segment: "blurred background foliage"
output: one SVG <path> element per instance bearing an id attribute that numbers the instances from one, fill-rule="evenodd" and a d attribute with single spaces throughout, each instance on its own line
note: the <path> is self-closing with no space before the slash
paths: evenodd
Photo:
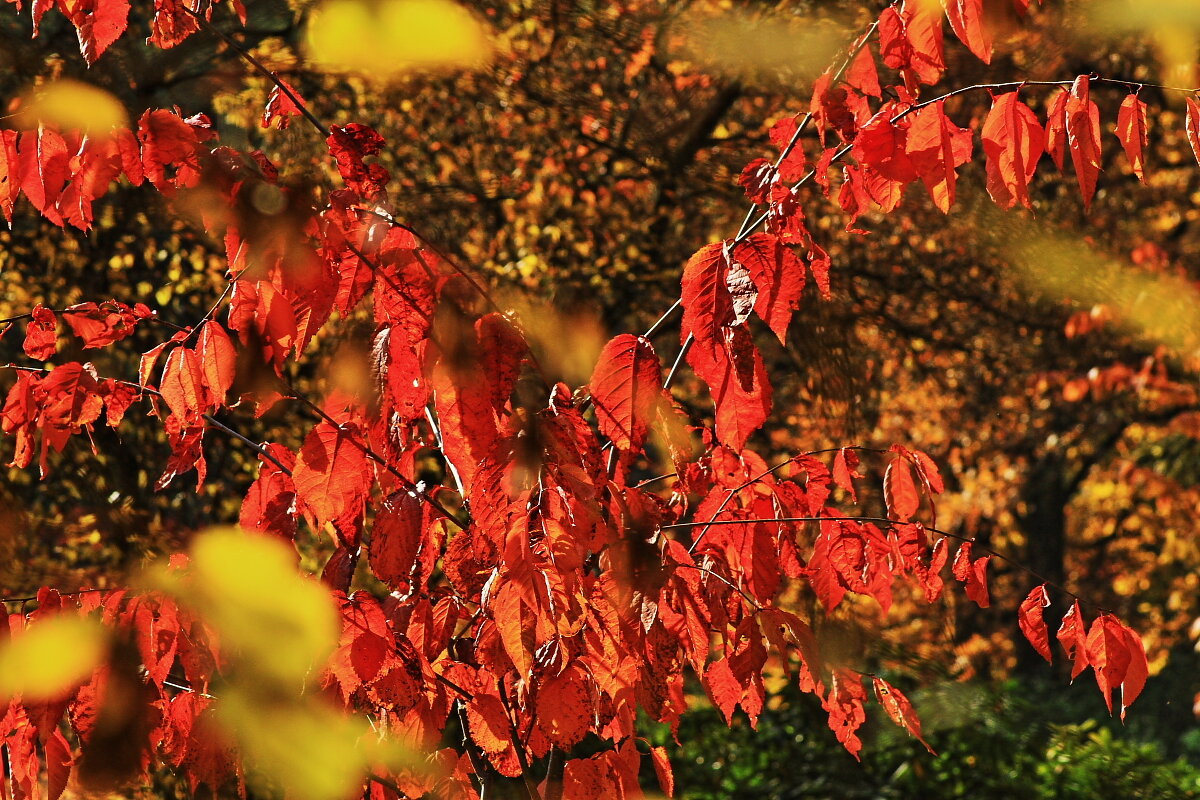
<path id="1" fill-rule="evenodd" d="M 1179 100 L 1147 87 L 1141 94 L 1152 114 L 1149 186 L 1138 185 L 1110 132 L 1123 91 L 1094 90 L 1105 125 L 1103 176 L 1090 216 L 1084 216 L 1074 181 L 1043 164 L 1032 190 L 1036 215 L 992 213 L 978 164 L 964 167 L 957 206 L 947 218 L 915 192 L 897 212 L 861 219 L 868 236 L 845 234 L 843 216 L 816 192 L 807 199 L 809 224 L 834 261 L 832 301 L 808 290 L 786 347 L 760 336 L 776 387 L 774 419 L 752 445 L 771 457 L 830 445 L 908 443 L 932 453 L 948 478 L 950 493 L 938 508 L 940 528 L 979 539 L 1123 616 L 1146 640 L 1156 674 L 1123 733 L 1090 720 L 1102 714 L 1090 686 L 1070 688 L 1019 641 L 1014 608 L 1032 585 L 1029 576 L 995 563 L 992 608 L 979 610 L 952 593 L 933 609 L 900 599 L 886 620 L 871 601 L 848 604 L 830 621 L 813 614 L 828 645 L 869 669 L 894 672 L 930 689 L 917 710 L 959 704 L 930 740 L 942 755 L 933 760 L 881 735 L 862 768 L 852 763 L 779 676 L 780 698 L 755 734 L 698 710 L 680 733 L 679 783 L 698 797 L 735 796 L 920 796 L 1074 797 L 1124 779 L 1144 793 L 1170 779 L 1176 791 L 1128 796 L 1194 796 L 1198 750 L 1191 704 L 1200 689 L 1194 645 L 1200 630 L 1200 538 L 1200 412 L 1196 339 L 1120 324 L 1121 295 L 1071 297 L 1052 278 L 1064 268 L 1035 237 L 1067 236 L 1068 248 L 1146 281 L 1200 279 L 1200 177 L 1183 136 Z M 371 74 L 341 72 L 310 60 L 308 27 L 316 2 L 253 2 L 245 28 L 219 7 L 216 26 L 295 87 L 326 123 L 368 122 L 387 138 L 391 210 L 489 278 L 497 295 L 521 314 L 551 367 L 574 386 L 587 380 L 596 351 L 615 332 L 646 329 L 678 294 L 680 266 L 700 245 L 735 233 L 747 208 L 735 178 L 749 160 L 771 153 L 766 131 L 777 119 L 807 108 L 813 75 L 878 9 L 852 0 L 757 2 L 494 0 L 464 4 L 491 40 L 487 65 L 468 70 L 397 72 L 384 51 Z M 195 529 L 233 520 L 257 463 L 245 446 L 214 431 L 205 438 L 210 480 L 197 493 L 185 474 L 164 493 L 152 490 L 168 454 L 157 420 L 141 419 L 136 407 L 118 431 L 94 430 L 94 451 L 78 436 L 45 478 L 11 469 L 0 487 L 0 589 L 9 597 L 52 587 L 110 586 L 151 556 L 179 549 Z M 97 204 L 97 227 L 87 234 L 52 228 L 26 206 L 0 240 L 0 317 L 87 300 L 143 301 L 177 325 L 198 320 L 223 287 L 224 247 L 150 190 L 121 186 Z M 168 52 L 149 48 L 134 31 L 86 71 L 67 21 L 51 14 L 32 43 L 27 17 L 0 14 L 0 97 L 13 98 L 57 78 L 84 80 L 115 95 L 134 119 L 146 108 L 175 106 L 210 115 L 225 144 L 262 151 L 282 167 L 284 179 L 321 202 L 334 181 L 319 138 L 300 121 L 281 131 L 258 124 L 271 86 L 222 41 L 204 31 Z M 1004 35 L 991 67 L 950 43 L 945 89 L 981 82 L 1064 79 L 1091 72 L 1132 81 L 1187 80 L 1186 43 L 1126 26 L 1113 33 L 1085 26 L 1093 5 L 1080 1 L 1048 4 Z M 351 318 L 329 325 L 288 379 L 314 397 L 329 383 L 329 365 L 367 358 L 370 325 Z M 83 352 L 64 338 L 59 360 L 93 360 L 103 375 L 132 376 L 140 353 L 169 336 L 166 328 L 147 326 L 113 349 Z M 283 404 L 260 421 L 247 412 L 229 415 L 239 432 L 295 447 L 309 424 L 297 404 Z M 946 103 L 960 125 L 987 112 L 988 94 L 975 91 Z M 675 393 L 696 416 L 708 408 L 704 390 L 685 373 Z M 666 360 L 678 350 L 677 330 L 668 324 L 654 341 Z M 20 360 L 20 328 L 0 341 L 4 360 Z M 1021 269 L 1012 241 L 1031 240 L 1033 267 Z M 133 24 L 146 26 L 150 1 L 134 0 Z M 1022 97 L 1041 112 L 1050 93 L 1030 89 Z M 793 601 L 816 612 L 815 598 L 799 595 Z"/>

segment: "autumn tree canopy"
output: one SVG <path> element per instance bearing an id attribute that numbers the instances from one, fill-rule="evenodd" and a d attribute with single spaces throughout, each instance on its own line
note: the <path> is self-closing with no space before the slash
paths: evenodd
<path id="1" fill-rule="evenodd" d="M 1173 260 L 1194 242 L 1184 201 L 1200 160 L 1200 104 L 1178 42 L 1126 4 L 985 1 L 799 4 L 794 13 L 636 2 L 568 12 L 554 3 L 456 4 L 443 0 L 267 4 L 58 0 L 6 9 L 7 114 L 0 129 L 0 208 L 6 219 L 6 394 L 0 420 L 13 452 L 7 494 L 26 506 L 7 519 L 4 546 L 14 553 L 120 549 L 68 566 L 23 562 L 5 578 L 7 640 L 0 652 L 1 729 L 14 797 L 127 784 L 166 764 L 195 790 L 284 792 L 301 797 L 639 796 L 643 758 L 673 793 L 667 753 L 639 738 L 638 715 L 678 728 L 693 677 L 726 719 L 760 716 L 774 675 L 819 698 L 833 737 L 857 756 L 869 704 L 919 740 L 923 728 L 910 700 L 828 621 L 887 617 L 894 604 L 928 620 L 985 608 L 1029 643 L 997 657 L 1066 662 L 1072 680 L 1089 669 L 1108 708 L 1124 717 L 1151 674 L 1140 623 L 1161 649 L 1179 642 L 1185 616 L 1134 607 L 1144 583 L 1164 610 L 1186 580 L 1124 553 L 1133 582 L 1068 580 L 1069 508 L 1097 473 L 1121 468 L 1148 482 L 1154 458 L 1114 463 L 1155 429 L 1194 433 L 1195 283 Z M 1102 247 L 1123 245 L 1134 193 L 1177 227 L 1161 241 L 1136 241 L 1131 268 Z M 1172 487 L 1139 529 L 1173 526 L 1187 488 Z M 130 571 L 143 549 L 173 553 L 158 566 Z M 1066 29 L 1103 44 L 1049 48 Z M 44 536 L 21 542 L 24 512 Z"/>

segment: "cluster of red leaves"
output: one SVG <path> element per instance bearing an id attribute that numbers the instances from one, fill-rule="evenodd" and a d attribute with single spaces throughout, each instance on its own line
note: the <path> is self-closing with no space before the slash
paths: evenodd
<path id="1" fill-rule="evenodd" d="M 60 132 L 48 127 L 24 131 L 0 130 L 0 209 L 11 226 L 14 204 L 22 193 L 43 217 L 60 226 L 66 223 L 85 231 L 93 224 L 93 203 L 122 175 L 135 187 L 147 180 L 163 192 L 195 185 L 199 179 L 198 162 L 203 142 L 212 137 L 209 120 L 201 113 L 185 120 L 166 110 L 145 111 L 135 131 L 124 128 L 90 136 L 78 131 Z"/>
<path id="2" fill-rule="evenodd" d="M 884 680 L 825 660 L 810 624 L 777 603 L 788 584 L 807 586 L 830 613 L 851 593 L 874 598 L 886 613 L 897 580 L 913 582 L 931 603 L 941 597 L 951 542 L 936 531 L 935 497 L 945 489 L 933 460 L 919 451 L 893 446 L 881 482 L 887 518 L 853 518 L 829 503 L 836 489 L 857 503 L 858 451 L 839 450 L 829 464 L 808 453 L 772 469 L 746 445 L 770 415 L 772 391 L 752 317 L 783 343 L 808 278 L 829 296 L 829 258 L 806 228 L 797 187 L 810 175 L 832 196 L 831 164 L 850 156 L 837 196 L 852 224 L 872 204 L 892 211 L 907 184 L 920 180 L 943 211 L 954 202 L 957 169 L 973 156 L 973 133 L 948 120 L 942 100 L 918 102 L 919 89 L 942 77 L 944 21 L 985 62 L 993 49 L 980 0 L 945 2 L 945 20 L 925 3 L 892 4 L 877 20 L 879 59 L 899 76 L 885 103 L 871 42 L 859 41 L 845 69 L 818 80 L 810 110 L 822 148 L 811 169 L 796 141 L 808 121 L 785 120 L 771 131 L 781 156 L 749 165 L 740 182 L 764 214 L 765 231 L 706 245 L 683 268 L 681 337 L 689 363 L 714 396 L 715 424 L 697 455 L 690 425 L 665 388 L 659 356 L 648 338 L 621 334 L 604 347 L 588 387 L 569 387 L 544 374 L 517 321 L 494 307 L 464 270 L 386 214 L 388 172 L 373 160 L 387 143 L 371 128 L 354 122 L 328 132 L 328 151 L 345 185 L 314 210 L 263 155 L 210 146 L 207 119 L 148 110 L 136 127 L 102 140 L 53 131 L 0 132 L 0 205 L 8 218 L 21 192 L 47 220 L 88 228 L 92 203 L 119 175 L 199 207 L 208 232 L 225 242 L 232 285 L 224 326 L 211 314 L 143 355 L 137 383 L 99 378 L 88 364 L 21 371 L 3 409 L 3 430 L 16 436 L 15 466 L 27 466 L 39 435 L 43 460 L 106 413 L 111 426 L 143 395 L 162 422 L 173 453 L 160 485 L 193 468 L 204 481 L 203 439 L 219 415 L 246 401 L 260 411 L 283 398 L 287 387 L 272 382 L 334 314 L 351 315 L 371 297 L 373 389 L 302 403 L 317 418 L 297 451 L 273 441 L 260 445 L 261 471 L 241 506 L 242 527 L 291 540 L 301 519 L 339 545 L 323 574 L 342 609 L 343 638 L 323 676 L 326 692 L 404 742 L 434 751 L 449 725 L 463 725 L 466 741 L 437 751 L 443 796 L 472 796 L 486 773 L 531 777 L 531 763 L 563 753 L 562 797 L 639 796 L 638 712 L 675 727 L 686 706 L 684 670 L 692 670 L 727 720 L 740 708 L 754 724 L 765 703 L 764 669 L 772 662 L 794 673 L 801 689 L 819 697 L 836 738 L 857 756 L 868 696 L 864 676 L 888 717 L 920 739 L 920 724 L 907 697 Z M 203 695 L 222 663 L 213 645 L 167 601 L 116 593 L 84 595 L 79 608 L 128 633 L 146 673 L 123 678 L 149 710 L 139 728 L 117 728 L 138 771 L 156 757 L 183 769 L 192 785 L 241 786 L 239 766 L 204 722 L 216 700 Z M 1086 203 L 1095 190 L 1100 135 L 1088 77 L 1053 98 L 1046 129 L 1013 92 L 998 96 L 983 126 L 989 190 L 1000 206 L 1029 205 L 1028 185 L 1043 151 L 1060 163 L 1069 147 Z M 56 706 L 9 704 L 2 724 L 15 786 L 37 779 L 39 742 L 51 776 L 51 800 L 62 790 L 70 748 L 58 725 L 64 713 L 84 752 L 103 752 L 104 690 L 118 666 L 107 666 Z M 1107 701 L 1119 685 L 1127 707 L 1145 682 L 1145 657 L 1136 635 L 1108 613 L 1098 617 L 1086 634 L 1076 605 L 1057 634 L 1077 673 L 1092 665 Z M 150 312 L 109 302 L 66 309 L 65 318 L 87 346 L 112 345 Z M 676 485 L 664 496 L 630 480 L 632 467 L 653 440 L 674 464 Z M 950 571 L 972 601 L 988 606 L 987 554 L 977 557 L 969 541 L 959 546 Z M 58 0 L 93 59 L 125 25 L 123 5 L 106 3 L 104 29 L 86 33 L 80 5 Z M 155 2 L 154 42 L 169 47 L 194 30 L 198 19 L 177 3 Z M 1136 171 L 1142 172 L 1146 108 L 1134 95 L 1122 108 L 1118 130 Z M 27 330 L 25 352 L 43 360 L 54 354 L 56 315 L 39 306 Z M 1041 586 L 1021 606 L 1020 623 L 1039 652 L 1050 658 Z M 416 458 L 433 449 L 446 460 L 446 485 L 429 489 L 415 483 Z M 390 592 L 383 601 L 349 588 L 360 556 Z M 65 609 L 56 593 L 43 591 L 37 613 L 9 617 L 10 629 Z M 431 789 L 428 775 L 402 771 L 386 779 L 412 797 Z M 276 91 L 263 121 L 285 120 L 300 108 Z M 282 196 L 284 212 L 265 216 L 250 199 L 264 189 Z M 658 749 L 651 753 L 665 792 L 673 790 L 669 764 Z M 244 370 L 257 373 L 233 404 L 228 396 Z M 574 750 L 589 733 L 604 744 L 593 756 Z M 1200 110 L 1192 100 L 1187 131 L 1195 146 Z M 374 784 L 373 795 L 394 797 L 388 784 Z"/>

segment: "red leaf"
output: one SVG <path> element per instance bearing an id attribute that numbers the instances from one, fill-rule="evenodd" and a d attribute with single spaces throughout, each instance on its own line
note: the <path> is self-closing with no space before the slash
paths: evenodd
<path id="1" fill-rule="evenodd" d="M 733 713 L 743 693 L 743 688 L 731 670 L 728 659 L 721 659 L 710 663 L 706 669 L 702 681 L 713 703 L 721 712 L 727 723 L 731 723 Z"/>
<path id="2" fill-rule="evenodd" d="M 589 384 L 600 431 L 620 450 L 640 452 L 656 413 L 662 388 L 661 367 L 650 340 L 630 334 L 622 334 L 612 339 L 602 350 Z"/>
<path id="3" fill-rule="evenodd" d="M 534 714 L 537 726 L 552 743 L 566 751 L 583 739 L 592 726 L 594 714 L 586 674 L 577 666 L 573 665 L 557 675 L 546 675 L 538 685 Z"/>
<path id="4" fill-rule="evenodd" d="M 673 797 L 675 788 L 673 770 L 664 747 L 658 746 L 651 746 L 650 753 L 660 788 L 667 797 Z"/>
<path id="5" fill-rule="evenodd" d="M 735 260 L 745 265 L 757 290 L 754 310 L 773 332 L 782 344 L 786 345 L 787 330 L 794 311 L 798 308 L 799 300 L 805 285 L 805 274 L 803 262 L 777 237 L 766 233 L 754 233 L 734 248 L 732 254 Z"/>
<path id="6" fill-rule="evenodd" d="M 536 647 L 536 612 L 520 575 L 511 572 L 505 580 L 499 580 L 490 601 L 491 612 L 505 652 L 520 675 L 528 676 L 533 666 L 533 654 Z"/>
<path id="7" fill-rule="evenodd" d="M 693 347 L 688 355 L 688 362 L 708 385 L 716 406 L 716 433 L 719 440 L 736 450 L 741 450 L 749 436 L 765 422 L 770 413 L 772 392 L 762 357 L 754 343 L 746 324 L 733 328 L 725 328 L 722 337 L 722 346 L 718 349 L 706 349 L 699 346 Z"/>
<path id="8" fill-rule="evenodd" d="M 161 191 L 167 192 L 174 187 L 193 186 L 199 176 L 199 165 L 198 156 L 201 138 L 197 131 L 197 127 L 173 113 L 163 110 L 147 110 L 139 120 L 137 133 L 141 148 L 141 161 L 145 178 Z"/>
<path id="9" fill-rule="evenodd" d="M 764 158 L 756 158 L 746 165 L 739 177 L 737 182 L 743 189 L 747 198 L 756 203 L 767 203 L 768 194 L 777 174 L 772 162 Z"/>
<path id="10" fill-rule="evenodd" d="M 936 541 L 930 554 L 930 563 L 922 578 L 922 586 L 927 602 L 933 603 L 940 597 L 944 587 L 944 581 L 940 574 L 948 559 L 947 539 L 943 537 Z"/>
<path id="11" fill-rule="evenodd" d="M 889 464 L 884 475 L 884 497 L 889 516 L 899 521 L 908 522 L 917 512 L 920 505 L 920 498 L 915 485 L 908 460 L 898 455 Z"/>
<path id="12" fill-rule="evenodd" d="M 64 311 L 64 319 L 76 337 L 82 339 L 84 349 L 104 347 L 121 340 L 132 334 L 139 320 L 126 304 L 110 301 L 99 305 L 92 302 L 82 303 L 71 306 Z"/>
<path id="13" fill-rule="evenodd" d="M 345 126 L 333 126 L 327 141 L 330 153 L 334 156 L 339 171 L 349 188 L 369 200 L 376 198 L 384 189 L 390 176 L 384 168 L 377 164 L 366 164 L 364 158 L 380 153 L 385 143 L 384 139 L 370 127 L 357 123 L 352 123 Z"/>
<path id="14" fill-rule="evenodd" d="M 1044 149 L 1045 135 L 1035 113 L 1018 99 L 1018 92 L 1009 92 L 994 99 L 992 107 L 983 125 L 982 137 L 986 160 L 988 193 L 1001 208 L 1010 209 L 1018 202 L 1032 209 L 1028 188 Z"/>
<path id="15" fill-rule="evenodd" d="M 1109 614 L 1103 614 L 1094 620 L 1086 640 L 1087 658 L 1093 668 L 1098 685 L 1110 714 L 1112 710 L 1111 692 L 1124 681 L 1130 662 L 1130 654 L 1124 628 L 1116 617 Z"/>
<path id="16" fill-rule="evenodd" d="M 973 600 L 980 608 L 987 608 L 990 604 L 986 572 L 987 564 L 992 559 L 991 555 L 984 556 L 972 562 L 971 558 L 972 542 L 964 542 L 960 546 L 952 567 L 954 577 L 965 584 L 965 591 L 969 599 Z"/>
<path id="17" fill-rule="evenodd" d="M 1186 97 L 1185 128 L 1186 135 L 1195 156 L 1200 164 L 1200 100 L 1193 96 Z"/>
<path id="18" fill-rule="evenodd" d="M 229 318 L 229 327 L 238 332 L 244 345 L 257 338 L 261 345 L 262 357 L 274 367 L 277 374 L 282 374 L 282 365 L 289 352 L 296 346 L 298 335 L 296 315 L 293 307 L 286 296 L 275 288 L 270 282 L 241 279 L 235 283 L 230 305 Z"/>
<path id="19" fill-rule="evenodd" d="M 1068 91 L 1064 90 L 1059 92 L 1051 99 L 1047 112 L 1047 122 L 1045 130 L 1045 149 L 1051 156 L 1059 170 L 1063 169 L 1067 138 L 1066 123 L 1066 107 L 1069 95 Z"/>
<path id="20" fill-rule="evenodd" d="M 1130 162 L 1133 172 L 1144 185 L 1146 183 L 1144 157 L 1144 150 L 1148 143 L 1147 124 L 1147 105 L 1140 100 L 1137 93 L 1130 93 L 1121 104 L 1118 114 L 1116 133 Z"/>
<path id="21" fill-rule="evenodd" d="M 487 365 L 486 373 L 492 405 L 498 412 L 503 410 L 509 402 L 519 377 L 522 363 L 528 357 L 528 345 L 520 329 L 508 319 L 498 313 L 492 312 L 479 318 L 475 324 L 480 363 Z"/>
<path id="22" fill-rule="evenodd" d="M 159 385 L 159 390 L 171 413 L 182 422 L 192 419 L 205 411 L 208 405 L 200 359 L 192 349 L 180 346 L 172 349 L 167 358 Z"/>
<path id="23" fill-rule="evenodd" d="M 72 763 L 72 750 L 70 745 L 59 729 L 55 727 L 45 742 L 45 763 L 47 775 L 47 800 L 57 800 L 61 796 L 69 781 Z"/>
<path id="24" fill-rule="evenodd" d="M 843 75 L 843 80 L 849 85 L 868 95 L 879 98 L 883 95 L 879 82 L 875 61 L 869 46 L 863 46 L 859 51 Z"/>
<path id="25" fill-rule="evenodd" d="M 936 104 L 924 108 L 910 117 L 911 122 L 907 134 L 905 149 L 917 174 L 921 177 L 935 204 L 943 213 L 947 213 L 954 201 L 957 176 L 956 168 L 970 160 L 973 146 L 973 133 L 968 129 L 959 128 L 945 116 L 943 102 L 939 100 Z"/>
<path id="26" fill-rule="evenodd" d="M 69 164 L 70 157 L 63 137 L 55 131 L 40 127 L 37 132 L 28 131 L 21 134 L 18 143 L 18 155 L 19 177 L 21 188 L 34 207 L 48 220 L 61 227 L 63 222 L 62 217 L 56 209 L 56 205 L 69 176 L 70 169 Z"/>
<path id="27" fill-rule="evenodd" d="M 696 347 L 711 350 L 719 346 L 722 340 L 721 330 L 732 323 L 734 318 L 733 303 L 725 278 L 728 264 L 724 242 L 716 242 L 707 245 L 693 255 L 685 265 L 682 278 L 681 302 L 683 307 L 683 317 L 681 327 L 681 341 L 692 335 L 696 340 Z"/>
<path id="28" fill-rule="evenodd" d="M 184 6 L 189 0 L 154 0 L 155 13 L 152 23 L 152 33 L 147 42 L 166 50 L 178 45 L 199 29 L 198 21 L 188 12 L 187 8 L 197 9 L 200 3 Z"/>
<path id="29" fill-rule="evenodd" d="M 53 357 L 56 352 L 56 342 L 57 320 L 53 311 L 39 304 L 34 307 L 31 313 L 32 318 L 28 325 L 23 347 L 25 354 L 31 358 L 40 361 L 44 361 Z"/>
<path id="30" fill-rule="evenodd" d="M 117 427 L 130 406 L 141 397 L 141 391 L 138 387 L 125 382 L 109 379 L 101 382 L 101 391 L 103 395 L 106 414 L 106 421 L 109 427 Z"/>
<path id="31" fill-rule="evenodd" d="M 1088 651 L 1083 620 L 1078 601 L 1076 601 L 1064 616 L 1057 634 L 1057 639 L 1066 651 L 1067 657 L 1073 660 L 1071 677 L 1072 681 L 1085 669 L 1089 666 Z"/>
<path id="32" fill-rule="evenodd" d="M 279 461 L 289 472 L 295 466 L 295 455 L 284 446 L 270 442 L 266 447 L 266 453 L 274 457 L 274 461 L 259 453 L 261 465 L 259 475 L 251 485 L 242 503 L 238 522 L 243 528 L 271 533 L 290 539 L 294 539 L 296 532 L 296 499 L 295 486 L 291 476 L 274 462 Z"/>
<path id="33" fill-rule="evenodd" d="M 1101 167 L 1099 110 L 1090 97 L 1088 76 L 1082 75 L 1076 78 L 1065 104 L 1066 126 L 1069 148 L 1083 198 L 1085 211 L 1089 209 L 1095 192 L 1098 175 Z"/>
<path id="34" fill-rule="evenodd" d="M 128 0 L 58 0 L 59 7 L 76 28 L 81 53 L 90 67 L 125 31 L 130 5 Z"/>
<path id="35" fill-rule="evenodd" d="M 828 714 L 828 725 L 835 733 L 837 739 L 855 758 L 861 760 L 859 754 L 863 745 L 856 732 L 866 721 L 865 706 L 866 694 L 859 675 L 847 669 L 834 669 L 831 675 L 831 684 L 829 693 L 822 701 L 822 705 Z"/>
<path id="36" fill-rule="evenodd" d="M 983 61 L 990 64 L 993 46 L 992 35 L 984 21 L 984 0 L 942 0 L 952 29 L 958 38 L 978 57 Z"/>
<path id="37" fill-rule="evenodd" d="M 287 93 L 281 91 L 280 85 L 275 85 L 270 92 L 261 121 L 262 128 L 270 128 L 273 123 L 278 122 L 277 128 L 282 129 L 288 128 L 292 117 L 301 115 L 300 106 L 289 97 Z M 291 85 L 281 81 L 293 95 L 303 104 L 304 100 L 300 95 Z"/>
<path id="38" fill-rule="evenodd" d="M 881 678 L 873 675 L 873 684 L 877 699 L 890 717 L 896 724 L 906 730 L 926 747 L 931 754 L 936 754 L 922 736 L 920 722 L 910 702 L 905 695 Z"/>
<path id="39" fill-rule="evenodd" d="M 928 3 L 904 3 L 900 12 L 893 7 L 885 8 L 879 18 L 880 50 L 881 58 L 888 67 L 902 71 L 906 85 L 911 89 L 916 82 L 932 85 L 938 82 L 944 69 L 942 16 Z"/>
<path id="40" fill-rule="evenodd" d="M 105 139 L 95 140 L 89 138 L 84 142 L 79 151 L 68 163 L 73 169 L 70 175 L 70 182 L 65 186 L 56 203 L 56 209 L 65 221 L 82 230 L 90 230 L 93 220 L 93 204 L 95 199 L 106 192 L 110 184 L 121 172 L 120 155 L 114 142 Z"/>
<path id="41" fill-rule="evenodd" d="M 226 396 L 235 379 L 237 354 L 231 340 L 221 325 L 212 320 L 207 320 L 200 326 L 197 347 L 204 388 L 207 394 L 206 405 L 210 407 L 224 405 Z"/>
<path id="42" fill-rule="evenodd" d="M 18 157 L 18 131 L 3 128 L 0 132 L 0 209 L 11 228 L 14 205 L 20 190 L 20 169 Z"/>
<path id="43" fill-rule="evenodd" d="M 1032 589 L 1019 608 L 1018 619 L 1020 629 L 1037 652 L 1048 662 L 1052 662 L 1052 656 L 1048 636 L 1048 631 L 1043 615 L 1043 609 L 1051 604 L 1044 584 Z"/>
<path id="44" fill-rule="evenodd" d="M 417 558 L 421 545 L 425 522 L 421 499 L 409 492 L 402 491 L 395 494 L 389 503 L 377 514 L 372 528 L 368 554 L 372 572 L 392 589 L 405 592 L 410 589 L 417 566 Z"/>
<path id="45" fill-rule="evenodd" d="M 387 622 L 386 616 L 375 598 L 362 592 L 354 592 L 341 603 L 342 629 L 338 648 L 329 659 L 330 670 L 336 678 L 344 696 L 348 698 L 364 685 L 373 682 L 384 670 L 393 659 L 395 641 Z"/>
<path id="46" fill-rule="evenodd" d="M 832 476 L 836 484 L 850 495 L 852 501 L 857 503 L 857 497 L 853 481 L 854 477 L 864 477 L 856 471 L 860 462 L 857 451 L 850 448 L 840 448 L 835 456 L 832 471 Z"/>
<path id="47" fill-rule="evenodd" d="M 318 530 L 327 522 L 333 522 L 344 544 L 350 544 L 357 524 L 361 520 L 371 482 L 370 466 L 363 448 L 359 426 L 343 414 L 338 428 L 326 420 L 320 421 L 308 435 L 298 455 L 293 475 L 299 506 Z"/>
<path id="48" fill-rule="evenodd" d="M 1121 625 L 1129 657 L 1129 664 L 1121 685 L 1122 695 L 1121 718 L 1124 722 L 1127 708 L 1137 699 L 1143 689 L 1149 675 L 1148 664 L 1142 640 L 1134 631 L 1125 626 Z"/>
<path id="49" fill-rule="evenodd" d="M 888 103 L 863 126 L 854 142 L 852 153 L 856 160 L 888 180 L 905 184 L 918 178 L 918 173 L 907 151 L 907 126 L 904 120 L 897 124 L 891 121 L 897 110 L 895 104 Z"/>

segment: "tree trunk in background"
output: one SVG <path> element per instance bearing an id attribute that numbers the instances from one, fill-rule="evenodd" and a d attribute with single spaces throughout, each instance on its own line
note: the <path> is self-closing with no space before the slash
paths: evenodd
<path id="1" fill-rule="evenodd" d="M 1066 466 L 1059 455 L 1049 454 L 1036 464 L 1030 472 L 1021 493 L 1024 510 L 1018 520 L 1027 543 L 1024 563 L 1045 581 L 1062 586 L 1065 581 L 1066 507 L 1070 498 L 1067 478 L 1064 473 Z M 1014 623 L 1014 635 L 1017 640 L 1017 673 L 1027 674 L 1045 669 L 1045 662 L 1029 644 Z M 1052 626 L 1052 620 L 1060 619 L 1068 607 L 1064 597 L 1050 589 L 1052 606 L 1044 611 L 1048 626 Z M 1038 579 L 1030 575 L 1025 590 L 1032 589 Z M 1050 632 L 1052 642 L 1055 632 L 1053 627 Z"/>

